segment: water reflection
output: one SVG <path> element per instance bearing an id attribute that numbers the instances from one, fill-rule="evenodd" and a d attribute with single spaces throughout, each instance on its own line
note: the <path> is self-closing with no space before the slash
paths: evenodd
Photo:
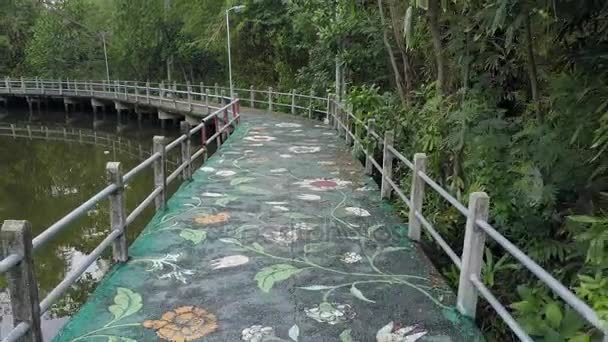
<path id="1" fill-rule="evenodd" d="M 108 153 L 107 147 L 71 142 L 63 142 L 4 137 L 0 137 L 0 222 L 6 219 L 26 219 L 31 221 L 34 237 L 60 218 L 106 186 L 105 164 L 110 161 L 120 161 L 125 171 L 136 165 L 141 159 L 137 156 L 117 148 L 116 153 Z M 109 232 L 108 202 L 104 200 L 35 253 L 36 272 L 41 300 L 62 280 L 69 271 L 81 262 L 83 258 L 97 246 Z M 45 339 L 51 339 L 65 322 L 69 316 L 76 312 L 111 265 L 109 256 L 112 251 L 107 251 L 102 258 L 88 268 L 86 274 L 44 315 L 42 325 Z M 125 189 L 127 209 L 131 210 L 151 192 L 153 181 L 152 170 L 147 170 L 135 178 Z M 4 336 L 12 327 L 9 298 L 5 291 L 0 291 L 0 336 Z M 126 230 L 129 242 L 133 241 L 153 215 L 153 209 L 149 208 Z M 152 135 L 157 132 L 150 128 L 146 131 L 126 132 L 135 144 L 142 143 L 149 149 Z M 4 279 L 0 278 L 0 289 L 6 286 Z"/>

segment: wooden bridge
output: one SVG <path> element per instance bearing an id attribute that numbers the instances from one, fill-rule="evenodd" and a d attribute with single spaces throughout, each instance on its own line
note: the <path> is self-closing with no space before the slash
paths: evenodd
<path id="1" fill-rule="evenodd" d="M 533 341 L 480 279 L 485 239 L 491 238 L 540 279 L 593 326 L 604 332 L 606 328 L 593 310 L 515 246 L 489 223 L 489 195 L 480 192 L 471 194 L 466 207 L 426 173 L 426 155 L 414 152 L 411 160 L 393 146 L 393 131 L 375 131 L 373 121 L 361 122 L 335 96 L 319 97 L 267 90 L 268 99 L 250 98 L 250 104 L 268 106 L 264 109 L 242 108 L 240 98 L 228 99 L 192 127 L 187 121 L 182 122 L 182 135 L 170 142 L 155 136 L 153 153 L 136 167 L 124 173 L 118 162 L 107 163 L 108 186 L 32 239 L 28 221 L 5 221 L 1 233 L 4 260 L 0 261 L 0 272 L 8 272 L 15 328 L 2 341 L 41 341 L 40 315 L 47 311 L 100 255 L 111 246 L 115 264 L 85 304 L 56 337 L 57 341 L 261 341 L 473 341 L 482 339 L 473 322 L 479 297 L 487 301 L 521 340 Z M 111 208 L 111 232 L 92 253 L 40 302 L 31 253 L 96 204 L 108 198 Z M 424 191 L 435 191 L 466 218 L 462 255 L 457 255 L 424 215 Z M 460 271 L 459 287 L 455 292 L 448 288 L 418 246 L 423 231 L 435 240 Z M 125 213 L 123 188 L 148 166 L 154 169 L 154 186 L 149 196 L 131 213 Z M 126 241 L 125 232 L 143 209 L 155 202 L 157 213 L 135 242 Z M 168 100 L 156 90 L 126 95 L 122 98 L 162 106 Z M 188 92 L 180 108 L 208 110 L 204 92 L 197 97 Z M 411 171 L 408 195 L 392 172 L 398 164 Z M 388 201 L 392 197 L 409 207 L 408 224 L 402 223 Z M 214 140 L 222 147 L 198 169 L 192 168 L 193 162 L 206 154 L 206 146 Z M 166 155 L 173 150 L 180 150 L 180 165 L 171 173 L 166 172 Z M 167 202 L 166 186 L 181 177 L 183 184 Z M 97 90 L 88 89 L 87 97 L 99 92 L 109 95 L 102 84 Z M 300 116 L 275 113 L 276 108 L 289 109 Z M 199 135 L 204 144 L 193 149 L 193 135 Z M 352 156 L 353 151 L 364 156 L 364 166 Z M 370 175 L 380 175 L 381 183 L 378 188 Z"/>

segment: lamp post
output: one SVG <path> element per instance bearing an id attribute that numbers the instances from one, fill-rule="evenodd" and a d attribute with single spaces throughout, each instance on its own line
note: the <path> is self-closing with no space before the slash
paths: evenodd
<path id="1" fill-rule="evenodd" d="M 234 6 L 226 10 L 226 14 L 227 36 L 227 43 L 228 59 L 229 75 L 230 97 L 233 98 L 234 96 L 234 91 L 232 79 L 231 57 L 230 38 L 229 12 L 233 10 L 237 13 L 246 7 L 244 5 L 240 5 L 238 6 Z"/>
<path id="2" fill-rule="evenodd" d="M 106 34 L 105 32 L 101 32 L 101 34 L 103 45 L 104 55 L 106 71 L 106 75 L 107 81 L 110 81 L 109 67 L 108 60 L 106 45 Z"/>

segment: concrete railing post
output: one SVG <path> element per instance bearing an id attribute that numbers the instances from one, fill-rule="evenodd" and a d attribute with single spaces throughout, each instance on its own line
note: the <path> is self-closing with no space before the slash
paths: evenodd
<path id="1" fill-rule="evenodd" d="M 218 83 L 215 83 L 214 88 L 215 86 L 215 96 L 216 98 L 219 97 L 219 88 Z"/>
<path id="2" fill-rule="evenodd" d="M 250 104 L 251 108 L 255 108 L 254 101 L 255 103 L 255 96 L 254 89 L 253 85 L 250 85 L 249 92 L 250 90 Z"/>
<path id="3" fill-rule="evenodd" d="M 188 106 L 190 113 L 192 110 L 192 89 L 191 85 L 189 81 L 187 81 L 187 94 Z"/>
<path id="4" fill-rule="evenodd" d="M 116 262 L 126 262 L 128 259 L 128 246 L 126 234 L 126 210 L 124 192 L 123 175 L 120 162 L 108 162 L 106 165 L 107 184 L 115 184 L 118 188 L 109 196 L 110 208 L 110 222 L 112 231 L 119 231 L 122 233 L 113 241 L 113 260 Z"/>
<path id="5" fill-rule="evenodd" d="M 35 85 L 36 89 L 37 89 L 41 88 L 39 86 L 39 80 L 37 76 L 35 78 Z"/>
<path id="6" fill-rule="evenodd" d="M 394 157 L 388 148 L 388 147 L 393 145 L 394 141 L 394 131 L 390 130 L 385 132 L 384 139 L 383 162 L 382 178 L 381 187 L 381 199 L 390 199 L 392 191 L 391 185 L 389 184 L 388 180 L 392 180 L 393 168 L 393 163 Z"/>
<path id="7" fill-rule="evenodd" d="M 373 167 L 372 160 L 374 152 L 373 144 L 372 143 L 373 135 L 372 135 L 374 128 L 375 120 L 373 119 L 368 119 L 367 124 L 368 127 L 367 134 L 366 159 L 365 164 L 365 174 L 370 175 L 372 175 L 373 171 Z"/>
<path id="8" fill-rule="evenodd" d="M 115 80 L 114 83 L 114 98 L 118 98 L 119 86 L 119 84 L 117 80 Z"/>
<path id="9" fill-rule="evenodd" d="M 330 120 L 330 99 L 331 95 L 332 94 L 328 93 L 326 103 L 326 116 L 324 120 L 324 122 L 325 124 L 329 124 Z"/>
<path id="10" fill-rule="evenodd" d="M 162 106 L 162 100 L 164 96 L 164 81 L 161 81 L 160 85 L 159 83 L 159 91 L 160 103 Z"/>
<path id="11" fill-rule="evenodd" d="M 164 210 L 166 202 L 166 159 L 165 140 L 165 136 L 153 136 L 153 153 L 159 153 L 161 157 L 154 161 L 154 182 L 155 188 L 161 188 L 159 195 L 155 199 L 155 204 L 156 210 Z"/>
<path id="12" fill-rule="evenodd" d="M 291 96 L 291 114 L 294 115 L 295 115 L 295 104 L 296 90 L 294 89 L 292 89 Z"/>
<path id="13" fill-rule="evenodd" d="M 186 135 L 186 139 L 181 143 L 181 164 L 185 165 L 182 174 L 182 178 L 184 181 L 191 180 L 192 176 L 192 171 L 190 159 L 191 159 L 191 143 L 190 124 L 185 120 L 180 123 L 180 129 L 182 134 Z"/>
<path id="14" fill-rule="evenodd" d="M 26 88 L 25 82 L 23 77 L 21 77 L 21 87 L 24 92 L 25 92 Z"/>
<path id="15" fill-rule="evenodd" d="M 273 89 L 274 88 L 270 87 L 268 89 L 268 110 L 271 114 L 273 111 L 273 106 L 272 97 Z"/>
<path id="16" fill-rule="evenodd" d="M 214 116 L 214 121 L 216 136 L 216 149 L 219 149 L 221 145 L 221 128 L 217 112 Z"/>
<path id="17" fill-rule="evenodd" d="M 420 241 L 421 231 L 421 224 L 419 220 L 416 216 L 416 212 L 422 213 L 425 184 L 424 180 L 420 177 L 419 172 L 426 172 L 426 162 L 427 158 L 424 153 L 416 153 L 413 160 L 414 166 L 412 177 L 411 190 L 410 197 L 409 224 L 408 237 L 414 241 Z"/>
<path id="18" fill-rule="evenodd" d="M 22 221 L 6 220 L 3 224 L 0 233 L 0 238 L 2 246 L 2 254 L 3 258 L 13 254 L 21 255 L 23 259 L 6 273 L 8 285 L 8 290 L 12 311 L 13 326 L 15 327 L 23 322 L 29 324 L 29 330 L 20 341 L 42 342 L 42 335 L 40 321 L 40 307 L 37 284 L 33 259 L 31 228 L 31 224 L 27 221 Z"/>
<path id="19" fill-rule="evenodd" d="M 313 100 L 314 92 L 311 88 L 309 95 L 308 117 L 310 119 L 312 119 L 313 107 Z"/>
<path id="20" fill-rule="evenodd" d="M 207 114 L 209 114 L 211 113 L 211 109 L 209 103 L 209 89 L 207 89 L 204 94 L 205 102 L 205 106 L 207 109 Z"/>
<path id="21" fill-rule="evenodd" d="M 150 81 L 146 82 L 146 103 L 150 104 L 150 82 L 148 82 Z"/>
<path id="22" fill-rule="evenodd" d="M 11 92 L 11 84 L 10 77 L 6 77 L 5 79 L 6 87 L 9 93 Z"/>
<path id="23" fill-rule="evenodd" d="M 345 134 L 345 140 L 348 146 L 350 146 L 352 142 L 351 135 L 350 136 L 351 128 L 351 122 L 349 112 L 347 107 L 343 111 L 344 118 Z"/>
<path id="24" fill-rule="evenodd" d="M 221 89 L 220 94 L 220 100 L 219 98 L 220 107 L 221 107 L 227 104 L 225 96 L 225 92 L 224 89 Z"/>
<path id="25" fill-rule="evenodd" d="M 200 93 L 200 101 L 203 102 L 204 100 L 204 83 L 202 82 L 201 81 L 199 85 Z"/>
<path id="26" fill-rule="evenodd" d="M 483 192 L 470 193 L 468 208 L 469 212 L 466 223 L 462 259 L 462 265 L 459 282 L 457 300 L 457 308 L 463 315 L 474 318 L 476 314 L 476 309 L 478 298 L 477 290 L 471 281 L 471 277 L 480 278 L 486 238 L 485 233 L 474 223 L 478 220 L 487 220 L 489 211 L 489 198 L 487 194 Z"/>

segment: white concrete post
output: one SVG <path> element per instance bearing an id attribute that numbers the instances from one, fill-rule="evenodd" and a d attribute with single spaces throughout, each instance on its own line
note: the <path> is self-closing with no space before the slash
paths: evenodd
<path id="1" fill-rule="evenodd" d="M 146 83 L 146 101 L 149 105 L 150 101 L 150 83 L 148 80 Z"/>
<path id="2" fill-rule="evenodd" d="M 36 89 L 39 89 L 39 80 L 37 76 L 35 78 L 35 83 Z"/>
<path id="3" fill-rule="evenodd" d="M 215 86 L 215 96 L 216 98 L 219 97 L 219 88 L 218 83 L 215 83 L 214 88 Z"/>
<path id="4" fill-rule="evenodd" d="M 205 100 L 205 105 L 207 109 L 207 114 L 209 114 L 211 113 L 211 109 L 209 105 L 209 90 L 208 88 L 205 92 L 204 96 Z"/>
<path id="5" fill-rule="evenodd" d="M 204 86 L 203 82 L 200 82 L 199 86 L 200 92 L 200 101 L 203 102 L 204 100 Z"/>
<path id="6" fill-rule="evenodd" d="M 268 110 L 271 114 L 273 112 L 273 108 L 272 95 L 273 89 L 274 88 L 270 87 L 268 89 Z"/>
<path id="7" fill-rule="evenodd" d="M 25 82 L 23 77 L 21 77 L 21 87 L 24 92 L 25 92 L 26 88 Z"/>
<path id="8" fill-rule="evenodd" d="M 189 81 L 187 81 L 187 94 L 188 106 L 190 113 L 192 110 L 192 89 L 191 85 Z"/>
<path id="9" fill-rule="evenodd" d="M 63 93 L 63 83 L 61 79 L 61 77 L 58 81 L 59 85 L 59 94 L 62 95 Z"/>
<path id="10" fill-rule="evenodd" d="M 160 103 L 162 106 L 162 100 L 164 96 L 164 81 L 161 81 L 160 85 L 159 83 L 159 91 Z"/>
<path id="11" fill-rule="evenodd" d="M 476 314 L 476 309 L 478 298 L 477 290 L 471 281 L 472 277 L 480 278 L 481 270 L 483 259 L 485 243 L 485 233 L 478 227 L 475 221 L 480 220 L 487 220 L 489 211 L 489 198 L 487 194 L 483 192 L 474 192 L 469 197 L 469 214 L 467 218 L 466 224 L 462 258 L 462 267 L 460 272 L 460 276 L 457 299 L 457 308 L 463 315 L 474 318 Z"/>
<path id="12" fill-rule="evenodd" d="M 128 246 L 126 234 L 126 211 L 124 193 L 123 175 L 120 162 L 109 162 L 106 164 L 107 184 L 114 184 L 119 188 L 109 196 L 110 206 L 110 215 L 111 231 L 120 231 L 121 235 L 114 240 L 112 249 L 113 251 L 113 260 L 116 262 L 126 262 L 128 259 Z"/>
<path id="13" fill-rule="evenodd" d="M 374 150 L 372 142 L 373 137 L 372 135 L 374 128 L 375 120 L 373 119 L 368 119 L 367 124 L 368 127 L 367 136 L 366 159 L 365 164 L 365 174 L 370 175 L 374 174 L 373 173 L 373 165 L 371 160 L 372 160 L 374 152 Z"/>
<path id="14" fill-rule="evenodd" d="M 253 85 L 250 85 L 250 104 L 251 108 L 255 108 L 254 102 L 255 98 L 254 89 Z"/>
<path id="15" fill-rule="evenodd" d="M 295 115 L 295 100 L 296 90 L 294 89 L 292 89 L 291 96 L 291 114 L 294 115 Z"/>
<path id="16" fill-rule="evenodd" d="M 326 110 L 326 114 L 325 121 L 324 119 L 325 124 L 329 124 L 330 116 L 330 101 L 331 95 L 332 94 L 328 93 L 327 98 Z"/>
<path id="17" fill-rule="evenodd" d="M 409 238 L 414 241 L 420 241 L 421 233 L 421 224 L 415 213 L 417 212 L 422 213 L 425 185 L 424 180 L 420 177 L 419 172 L 426 172 L 426 162 L 427 158 L 424 153 L 416 153 L 414 156 L 414 171 L 413 169 L 410 197 L 410 205 L 408 225 L 409 228 L 408 233 Z"/>
<path id="18" fill-rule="evenodd" d="M 27 323 L 30 327 L 28 331 L 20 341 L 42 342 L 42 335 L 40 321 L 40 307 L 34 263 L 33 262 L 33 252 L 31 230 L 31 224 L 27 221 L 23 221 L 5 220 L 0 231 L 0 238 L 2 246 L 2 257 L 4 258 L 12 254 L 22 255 L 22 260 L 6 273 L 8 289 L 12 311 L 13 328 L 23 322 Z"/>
<path id="19" fill-rule="evenodd" d="M 185 120 L 180 123 L 180 127 L 181 133 L 187 137 L 181 144 L 181 164 L 185 166 L 182 172 L 182 178 L 184 181 L 191 180 L 192 177 L 191 164 L 190 160 L 191 156 L 191 143 L 190 124 Z"/>
<path id="20" fill-rule="evenodd" d="M 394 142 L 394 132 L 391 130 L 385 132 L 384 139 L 383 164 L 381 188 L 381 199 L 390 199 L 391 194 L 392 190 L 391 186 L 387 180 L 392 179 L 393 167 L 393 161 L 394 157 L 392 153 L 389 151 L 388 146 L 392 146 Z"/>
<path id="21" fill-rule="evenodd" d="M 155 206 L 157 211 L 164 210 L 166 202 L 166 179 L 165 175 L 166 171 L 166 163 L 165 136 L 153 136 L 153 153 L 159 153 L 161 157 L 154 162 L 154 180 L 155 188 L 160 188 L 162 189 L 159 194 L 155 199 Z"/>
<path id="22" fill-rule="evenodd" d="M 114 97 L 117 98 L 118 98 L 119 84 L 117 80 L 115 80 L 114 83 Z"/>
<path id="23" fill-rule="evenodd" d="M 312 118 L 313 108 L 313 100 L 314 92 L 311 88 L 309 95 L 309 106 L 308 110 L 309 112 L 308 116 L 310 120 Z"/>

